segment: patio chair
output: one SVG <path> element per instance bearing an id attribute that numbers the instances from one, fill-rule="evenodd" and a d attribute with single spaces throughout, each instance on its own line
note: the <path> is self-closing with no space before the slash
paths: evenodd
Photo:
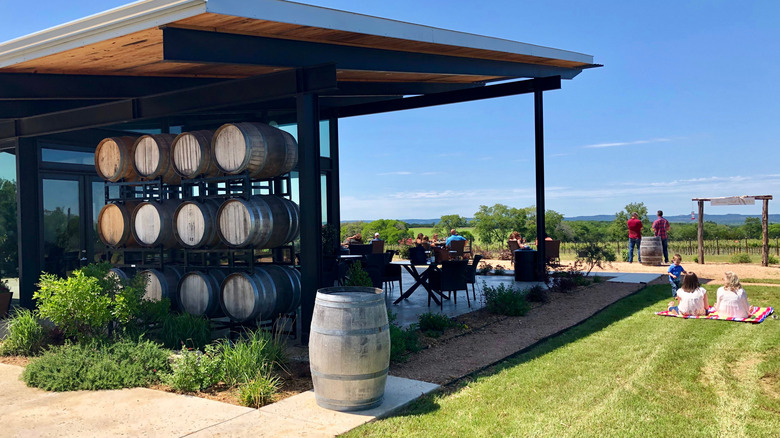
<path id="1" fill-rule="evenodd" d="M 425 252 L 424 248 L 421 246 L 410 247 L 409 254 L 409 259 L 412 264 L 417 265 L 423 265 L 427 264 L 428 259 Z"/>
<path id="2" fill-rule="evenodd" d="M 386 259 L 385 269 L 383 277 L 383 285 L 386 293 L 394 287 L 393 282 L 398 281 L 399 285 L 399 289 L 402 290 L 402 266 L 390 264 L 394 255 L 395 255 L 395 251 L 389 250 L 385 253 Z"/>
<path id="3" fill-rule="evenodd" d="M 434 259 L 435 263 L 440 263 L 444 261 L 450 260 L 449 252 L 447 249 L 438 247 L 432 247 L 432 249 L 434 253 Z"/>
<path id="4" fill-rule="evenodd" d="M 507 242 L 510 253 L 510 264 L 514 266 L 514 251 L 521 249 L 517 240 L 510 240 Z"/>
<path id="5" fill-rule="evenodd" d="M 363 267 L 370 277 L 375 288 L 382 288 L 386 262 L 385 254 L 366 254 L 361 261 Z"/>
<path id="6" fill-rule="evenodd" d="M 351 244 L 348 246 L 350 255 L 366 255 L 372 253 L 372 244 Z"/>
<path id="7" fill-rule="evenodd" d="M 545 255 L 549 264 L 560 264 L 560 240 L 545 240 Z"/>
<path id="8" fill-rule="evenodd" d="M 475 289 L 476 279 L 476 271 L 478 267 L 478 263 L 479 263 L 483 256 L 481 255 L 475 255 L 471 263 L 467 267 L 465 274 L 466 278 L 466 284 L 472 284 L 472 291 L 474 300 L 476 301 Z"/>
<path id="9" fill-rule="evenodd" d="M 455 251 L 456 253 L 456 257 L 459 258 L 463 258 L 464 256 L 464 252 L 465 248 L 466 240 L 453 240 L 452 242 L 451 240 L 449 247 L 450 251 Z"/>
<path id="10" fill-rule="evenodd" d="M 371 244 L 371 253 L 374 254 L 382 254 L 385 252 L 384 249 L 385 241 L 381 240 L 377 241 L 372 241 Z"/>
<path id="11" fill-rule="evenodd" d="M 442 292 L 448 292 L 448 296 L 454 299 L 455 306 L 457 303 L 457 291 L 462 290 L 466 291 L 468 306 L 471 307 L 466 280 L 467 260 L 452 260 L 442 264 L 441 268 L 431 273 L 429 283 L 432 289 Z M 430 307 L 430 295 L 427 303 Z M 443 311 L 443 299 L 440 306 Z"/>

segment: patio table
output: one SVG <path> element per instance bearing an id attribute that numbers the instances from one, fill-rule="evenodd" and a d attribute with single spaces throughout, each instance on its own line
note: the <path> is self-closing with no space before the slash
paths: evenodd
<path id="1" fill-rule="evenodd" d="M 440 297 L 442 299 L 448 298 L 439 291 L 434 291 L 430 286 L 428 281 L 431 273 L 433 270 L 437 269 L 437 264 L 433 263 L 428 265 L 419 265 L 427 267 L 423 272 L 418 272 L 417 265 L 412 264 L 409 260 L 403 260 L 401 261 L 393 261 L 391 264 L 403 266 L 410 275 L 415 279 L 415 283 L 400 296 L 393 304 L 397 304 L 403 300 L 406 299 L 420 286 L 424 288 L 437 305 L 441 305 Z"/>

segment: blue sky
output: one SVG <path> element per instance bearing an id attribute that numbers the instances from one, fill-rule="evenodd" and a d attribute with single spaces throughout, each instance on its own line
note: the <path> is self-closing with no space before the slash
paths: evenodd
<path id="1" fill-rule="evenodd" d="M 652 212 L 662 208 L 668 215 L 687 214 L 694 208 L 691 198 L 739 195 L 779 194 L 780 88 L 777 83 L 780 1 L 683 1 L 629 2 L 613 0 L 542 2 L 507 0 L 392 1 L 322 0 L 305 3 L 590 54 L 603 68 L 587 70 L 560 89 L 545 93 L 546 205 L 566 216 L 612 214 L 631 202 L 644 202 Z M 533 102 L 530 96 L 513 97 L 341 120 L 340 127 L 342 183 L 342 219 L 433 218 L 448 214 L 471 216 L 482 205 L 501 203 L 516 207 L 534 205 Z M 0 0 L 0 42 L 127 3 L 113 0 L 36 1 L 34 9 L 21 8 L 18 1 Z M 749 207 L 705 207 L 705 213 L 760 214 L 760 205 Z"/>

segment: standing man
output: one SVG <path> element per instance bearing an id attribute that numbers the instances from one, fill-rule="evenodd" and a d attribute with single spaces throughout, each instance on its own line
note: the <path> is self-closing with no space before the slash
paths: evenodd
<path id="1" fill-rule="evenodd" d="M 636 247 L 640 264 L 641 262 L 641 254 L 640 250 L 641 240 L 641 233 L 643 225 L 636 212 L 632 212 L 629 220 L 627 221 L 629 241 L 629 250 L 628 259 L 629 263 L 633 262 L 634 247 Z"/>
<path id="2" fill-rule="evenodd" d="M 662 242 L 663 254 L 665 263 L 669 263 L 668 256 L 668 246 L 667 242 L 668 232 L 670 228 L 670 224 L 663 216 L 663 211 L 658 209 L 657 214 L 657 219 L 653 222 L 652 226 L 655 236 L 660 237 Z"/>

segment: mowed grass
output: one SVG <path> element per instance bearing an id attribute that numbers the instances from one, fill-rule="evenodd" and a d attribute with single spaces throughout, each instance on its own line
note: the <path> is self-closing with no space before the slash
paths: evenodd
<path id="1" fill-rule="evenodd" d="M 669 286 L 660 285 L 650 287 L 619 302 L 580 325 L 510 360 L 450 393 L 423 397 L 397 416 L 365 425 L 345 436 L 464 437 L 530 437 L 537 436 L 590 437 L 675 436 L 698 437 L 729 436 L 777 436 L 780 426 L 780 321 L 770 318 L 757 325 L 724 321 L 692 320 L 655 316 L 652 312 L 662 310 L 670 299 Z M 778 307 L 780 287 L 749 287 L 750 304 Z M 717 287 L 708 287 L 711 296 Z"/>

